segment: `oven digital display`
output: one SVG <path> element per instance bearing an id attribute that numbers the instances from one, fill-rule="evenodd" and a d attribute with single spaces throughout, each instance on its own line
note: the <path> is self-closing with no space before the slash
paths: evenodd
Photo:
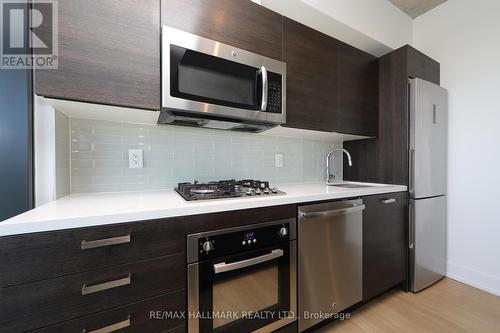
<path id="1" fill-rule="evenodd" d="M 248 232 L 247 234 L 246 232 L 244 237 L 246 240 L 255 238 L 255 232 Z"/>

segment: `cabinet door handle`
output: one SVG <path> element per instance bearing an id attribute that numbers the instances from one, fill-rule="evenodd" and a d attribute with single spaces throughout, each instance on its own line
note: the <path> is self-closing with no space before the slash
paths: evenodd
<path id="1" fill-rule="evenodd" d="M 83 333 L 109 333 L 114 332 L 127 327 L 130 327 L 131 323 L 130 316 L 129 314 L 129 317 L 125 320 L 99 329 L 91 331 L 89 331 L 85 329 L 81 332 Z"/>
<path id="2" fill-rule="evenodd" d="M 130 274 L 125 278 L 98 284 L 89 286 L 86 285 L 88 284 L 83 284 L 81 292 L 82 296 L 99 292 L 122 286 L 129 285 L 131 284 L 131 274 Z"/>
<path id="3" fill-rule="evenodd" d="M 396 199 L 394 198 L 387 198 L 389 199 L 384 199 L 380 201 L 384 204 L 387 204 L 396 203 Z"/>
<path id="4" fill-rule="evenodd" d="M 83 240 L 81 243 L 81 249 L 83 250 L 102 247 L 116 245 L 121 244 L 130 243 L 131 239 L 131 237 L 129 233 L 128 235 L 124 236 L 102 239 L 98 240 L 90 241 Z"/>

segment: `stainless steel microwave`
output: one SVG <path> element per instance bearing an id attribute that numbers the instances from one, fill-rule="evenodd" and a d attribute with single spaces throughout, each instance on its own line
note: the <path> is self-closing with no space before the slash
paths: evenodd
<path id="1" fill-rule="evenodd" d="M 172 124 L 253 132 L 259 132 L 286 122 L 286 63 L 273 59 L 163 25 L 162 32 L 162 110 L 158 122 Z"/>

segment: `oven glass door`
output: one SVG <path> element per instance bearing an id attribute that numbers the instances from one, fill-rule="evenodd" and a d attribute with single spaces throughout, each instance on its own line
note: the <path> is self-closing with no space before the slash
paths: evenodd
<path id="1" fill-rule="evenodd" d="M 170 45 L 170 75 L 171 95 L 175 97 L 224 106 L 258 111 L 261 109 L 262 93 L 262 75 L 260 69 L 181 47 L 174 45 Z"/>
<path id="2" fill-rule="evenodd" d="M 200 263 L 200 301 L 199 305 L 201 314 L 209 314 L 199 321 L 200 332 L 227 333 L 239 333 L 252 332 L 288 316 L 290 309 L 290 251 L 288 242 L 279 247 L 250 252 L 242 255 L 216 259 Z"/>

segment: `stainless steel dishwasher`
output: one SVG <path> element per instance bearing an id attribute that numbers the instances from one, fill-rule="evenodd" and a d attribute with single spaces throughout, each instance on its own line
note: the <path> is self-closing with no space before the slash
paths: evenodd
<path id="1" fill-rule="evenodd" d="M 319 314 L 328 314 L 333 315 L 362 300 L 362 212 L 365 208 L 362 199 L 309 205 L 299 207 L 298 239 L 299 243 L 299 331 L 301 332 L 326 319 Z"/>

